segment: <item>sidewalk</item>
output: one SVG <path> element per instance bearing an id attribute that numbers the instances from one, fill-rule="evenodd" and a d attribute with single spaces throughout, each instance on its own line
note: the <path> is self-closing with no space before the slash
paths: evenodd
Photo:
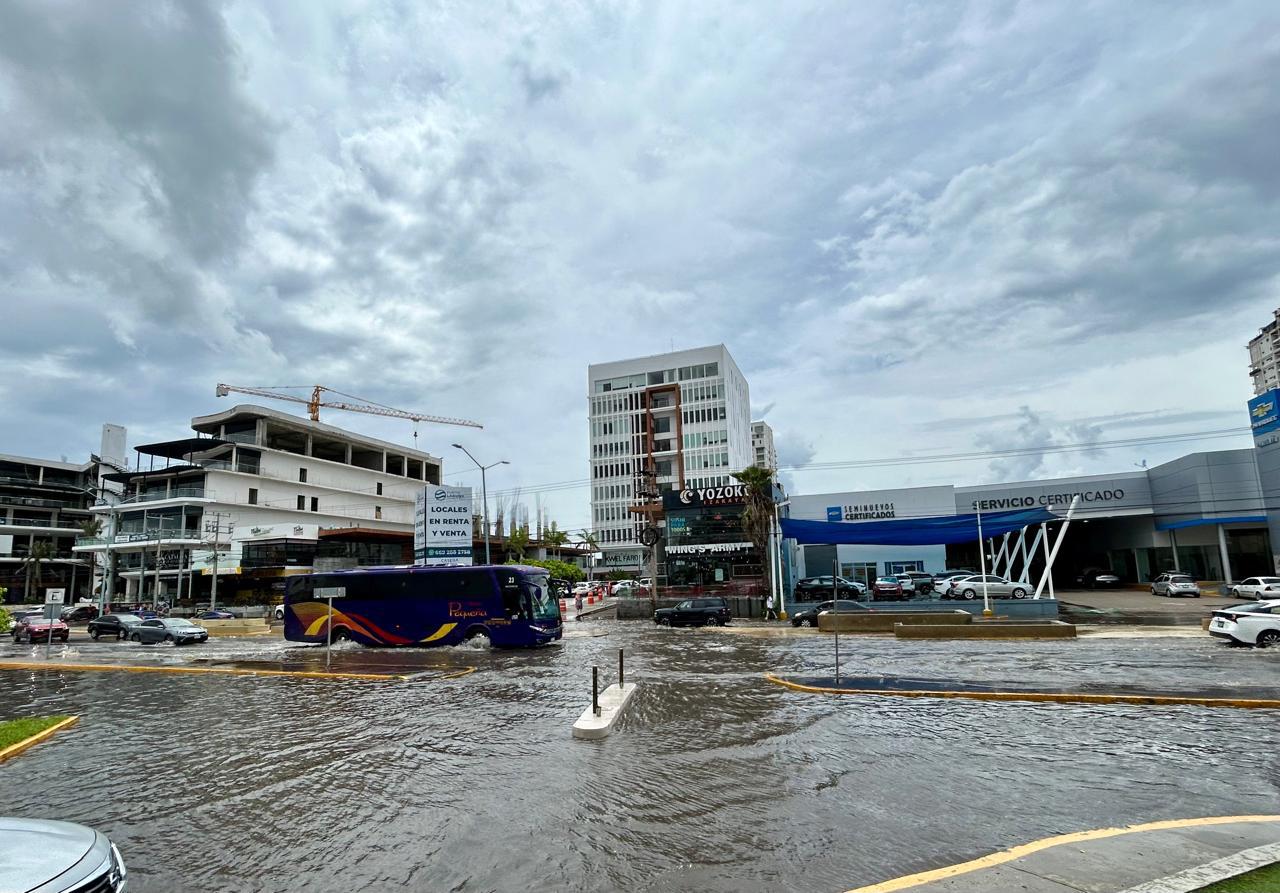
<path id="1" fill-rule="evenodd" d="M 609 595 L 601 601 L 588 605 L 584 599 L 583 608 L 580 615 L 575 612 L 574 599 L 569 599 L 562 619 L 567 622 L 579 619 L 579 615 L 584 621 L 594 615 L 615 609 L 617 605 L 617 599 Z"/>
<path id="2" fill-rule="evenodd" d="M 1033 893 L 1188 893 L 1215 881 L 1280 860 L 1280 815 L 1215 817 L 1155 822 L 1121 828 L 1099 829 L 1047 838 L 967 862 L 858 888 L 848 893 L 983 893 L 1011 891 Z"/>

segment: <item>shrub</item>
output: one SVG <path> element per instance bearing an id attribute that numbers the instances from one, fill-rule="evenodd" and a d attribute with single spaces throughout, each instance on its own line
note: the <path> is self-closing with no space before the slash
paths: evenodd
<path id="1" fill-rule="evenodd" d="M 565 579 L 571 582 L 577 582 L 584 579 L 585 575 L 582 569 L 571 563 L 555 559 L 538 560 L 526 559 L 520 562 L 507 562 L 513 564 L 519 563 L 524 565 L 540 567 L 548 570 L 553 578 Z"/>
<path id="2" fill-rule="evenodd" d="M 0 633 L 4 633 L 9 631 L 12 624 L 12 620 L 6 608 L 0 607 Z"/>

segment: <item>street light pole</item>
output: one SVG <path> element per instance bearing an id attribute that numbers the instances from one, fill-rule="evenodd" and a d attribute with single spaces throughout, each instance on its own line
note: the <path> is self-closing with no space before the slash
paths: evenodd
<path id="1" fill-rule="evenodd" d="M 486 471 L 498 465 L 507 465 L 511 463 L 507 460 L 503 460 L 487 465 L 483 465 L 462 445 L 455 443 L 451 445 L 461 450 L 479 468 L 482 478 L 482 516 L 484 528 L 485 558 L 485 565 L 491 564 L 490 541 L 487 494 Z"/>

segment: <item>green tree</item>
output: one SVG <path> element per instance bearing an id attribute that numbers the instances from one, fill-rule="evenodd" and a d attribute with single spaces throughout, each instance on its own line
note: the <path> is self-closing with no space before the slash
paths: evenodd
<path id="1" fill-rule="evenodd" d="M 568 542 L 569 536 L 568 532 L 559 529 L 554 519 L 548 528 L 544 531 L 543 538 L 544 542 L 549 545 L 558 547 L 564 545 Z"/>
<path id="2" fill-rule="evenodd" d="M 514 529 L 511 534 L 507 537 L 507 548 L 509 552 L 514 554 L 516 562 L 524 560 L 525 550 L 529 547 L 530 539 L 528 529 L 522 526 Z"/>
<path id="3" fill-rule="evenodd" d="M 764 583 L 766 592 L 771 592 L 772 564 L 768 550 L 774 510 L 774 484 L 772 470 L 751 466 L 731 475 L 745 487 L 745 507 L 741 516 L 742 529 L 761 557 Z"/>
<path id="4" fill-rule="evenodd" d="M 571 563 L 555 559 L 540 560 L 536 559 L 528 559 L 521 562 L 508 562 L 512 563 L 520 563 L 531 566 L 540 567 L 548 570 L 553 578 L 562 579 L 577 583 L 585 578 L 582 569 Z"/>
<path id="5" fill-rule="evenodd" d="M 28 554 L 24 557 L 21 566 L 25 573 L 24 599 L 31 604 L 33 595 L 38 595 L 38 591 L 42 585 L 42 571 L 43 563 L 54 558 L 55 550 L 52 543 L 45 541 L 37 541 L 32 544 Z M 36 593 L 32 592 L 32 583 L 34 579 Z"/>
<path id="6" fill-rule="evenodd" d="M 90 518 L 80 523 L 80 527 L 81 535 L 85 537 L 97 537 L 101 535 L 103 529 L 103 525 L 101 520 L 97 518 Z"/>

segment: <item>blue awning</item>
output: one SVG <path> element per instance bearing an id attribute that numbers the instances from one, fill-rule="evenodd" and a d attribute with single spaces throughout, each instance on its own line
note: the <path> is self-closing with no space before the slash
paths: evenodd
<path id="1" fill-rule="evenodd" d="M 1211 518 L 1197 518 L 1173 522 L 1156 522 L 1156 530 L 1167 531 L 1200 526 L 1236 523 L 1244 523 L 1267 524 L 1267 519 L 1265 515 L 1252 515 L 1250 516 L 1242 516 Z"/>
<path id="2" fill-rule="evenodd" d="M 975 542 L 979 539 L 977 514 L 958 515 L 862 522 L 834 522 L 798 520 L 783 518 L 781 522 L 783 536 L 804 544 L 923 545 Z M 983 537 L 999 536 L 1019 530 L 1027 526 L 1053 520 L 1061 520 L 1060 516 L 1041 508 L 1016 511 L 985 513 L 981 516 Z"/>

